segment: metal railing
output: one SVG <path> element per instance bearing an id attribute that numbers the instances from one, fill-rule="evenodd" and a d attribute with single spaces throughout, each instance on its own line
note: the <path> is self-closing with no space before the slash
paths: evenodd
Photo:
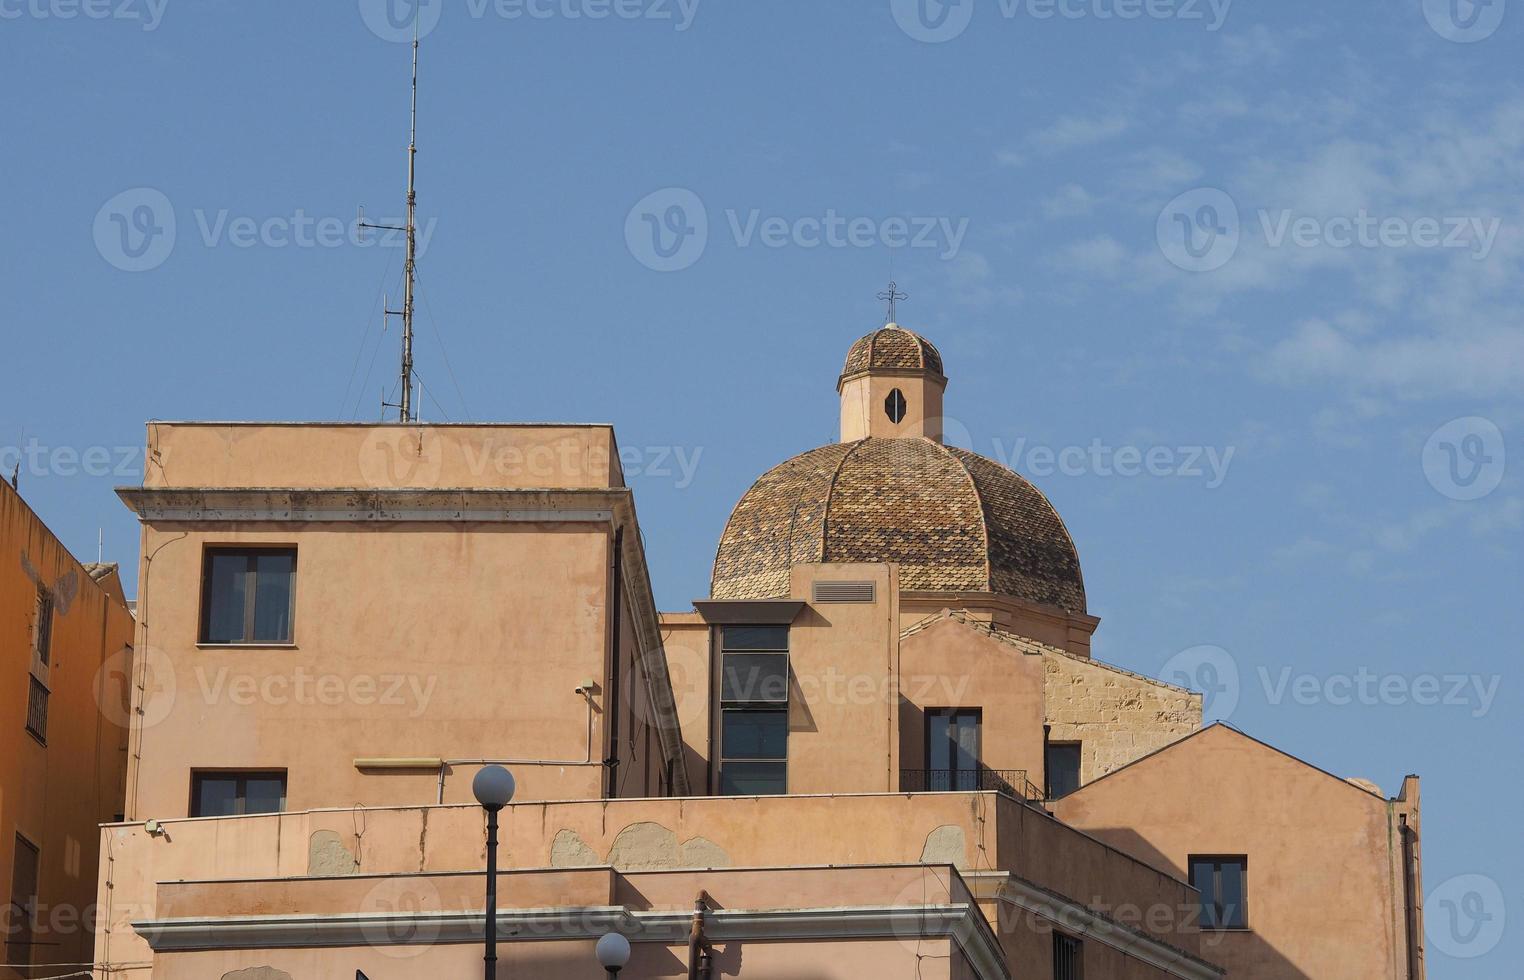
<path id="1" fill-rule="evenodd" d="M 942 769 L 903 769 L 900 773 L 900 792 L 961 792 L 994 791 L 1005 793 L 1017 799 L 1040 803 L 1045 799 L 1042 790 L 1030 781 L 1026 770 L 998 770 L 981 768 L 960 770 Z"/>

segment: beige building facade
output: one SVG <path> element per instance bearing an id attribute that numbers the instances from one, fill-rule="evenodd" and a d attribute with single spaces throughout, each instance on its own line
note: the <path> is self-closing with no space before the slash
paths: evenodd
<path id="1" fill-rule="evenodd" d="M 0 738 L 0 907 L 4 929 L 0 977 L 29 977 L 62 972 L 47 965 L 90 963 L 96 899 L 98 824 L 121 819 L 128 750 L 129 677 L 132 663 L 133 622 L 115 566 L 78 562 L 9 483 L 0 483 L 0 694 L 5 728 Z"/>
<path id="2" fill-rule="evenodd" d="M 124 821 L 102 828 L 97 976 L 248 980 L 365 975 L 372 979 L 480 969 L 486 830 L 469 782 L 488 763 L 511 769 L 519 791 L 502 816 L 499 977 L 593 975 L 592 943 L 611 930 L 632 939 L 631 977 L 1266 978 L 1329 977 L 1389 980 L 1423 977 L 1416 778 L 1390 801 L 1220 726 L 1203 729 L 1201 695 L 1097 661 L 1075 537 L 1037 487 L 988 459 L 942 444 L 940 417 L 948 379 L 939 350 L 893 323 L 853 343 L 840 376 L 841 438 L 768 470 L 735 507 L 714 555 L 711 593 L 683 612 L 656 612 L 634 505 L 610 427 L 154 423 L 144 484 L 119 491 L 142 523 L 134 751 Z M 1305 787 L 1335 818 L 1281 801 L 1285 786 Z"/>

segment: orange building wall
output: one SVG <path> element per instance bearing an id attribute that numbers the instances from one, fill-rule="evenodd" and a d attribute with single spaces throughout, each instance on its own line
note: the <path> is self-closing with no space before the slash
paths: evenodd
<path id="1" fill-rule="evenodd" d="M 1407 976 L 1397 804 L 1385 800 L 1219 724 L 1083 788 L 1057 803 L 1058 817 L 1173 874 L 1186 877 L 1189 855 L 1247 855 L 1248 930 L 1203 935 L 1203 954 L 1228 969 L 1229 975 L 1265 980 L 1299 980 L 1306 977 L 1337 977 L 1343 980 L 1384 980 Z"/>
<path id="2" fill-rule="evenodd" d="M 94 941 L 86 926 L 94 913 L 98 826 L 121 812 L 126 756 L 126 678 L 130 669 L 133 621 L 116 582 L 109 591 L 93 580 L 8 484 L 0 485 L 0 707 L 0 908 L 10 904 L 17 833 L 39 847 L 39 930 L 34 938 L 34 963 L 89 962 Z M 50 690 L 46 746 L 25 730 L 39 584 L 54 593 L 55 605 L 48 684 Z M 14 975 L 0 967 L 0 976 Z"/>

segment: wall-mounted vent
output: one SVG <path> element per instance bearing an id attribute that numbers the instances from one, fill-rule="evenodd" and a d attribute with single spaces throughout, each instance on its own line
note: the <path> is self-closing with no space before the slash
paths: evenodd
<path id="1" fill-rule="evenodd" d="M 818 604 L 837 603 L 873 603 L 876 596 L 875 583 L 868 581 L 816 581 L 812 585 L 813 602 Z"/>

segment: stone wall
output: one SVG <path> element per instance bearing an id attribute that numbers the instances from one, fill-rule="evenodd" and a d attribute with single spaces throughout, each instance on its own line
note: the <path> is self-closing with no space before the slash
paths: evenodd
<path id="1" fill-rule="evenodd" d="M 1046 717 L 1051 742 L 1081 742 L 1081 784 L 1088 783 L 1201 728 L 1202 718 L 1202 695 L 1090 659 L 1054 651 L 1044 653 Z"/>

